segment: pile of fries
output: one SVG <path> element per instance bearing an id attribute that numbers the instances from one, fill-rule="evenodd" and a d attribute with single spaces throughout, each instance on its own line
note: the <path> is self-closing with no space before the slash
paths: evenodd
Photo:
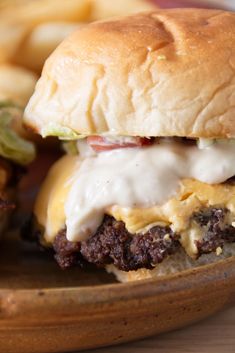
<path id="1" fill-rule="evenodd" d="M 108 0 L 38 0 L 31 1 L 27 0 L 3 0 L 0 4 L 0 63 L 6 62 L 21 66 L 40 74 L 41 70 L 46 59 L 49 55 L 64 38 L 78 27 L 83 26 L 90 22 L 107 18 L 114 16 L 118 16 L 146 10 L 153 9 L 155 6 L 145 0 L 118 0 L 114 1 Z"/>

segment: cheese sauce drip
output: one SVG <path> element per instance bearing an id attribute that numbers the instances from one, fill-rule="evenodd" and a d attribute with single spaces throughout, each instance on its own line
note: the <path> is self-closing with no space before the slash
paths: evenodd
<path id="1" fill-rule="evenodd" d="M 70 189 L 65 202 L 65 212 L 68 241 L 82 241 L 97 230 L 108 207 L 115 205 L 128 208 L 146 208 L 162 204 L 179 192 L 181 178 L 192 178 L 211 185 L 224 182 L 235 174 L 235 142 L 225 141 L 217 142 L 201 150 L 196 145 L 189 145 L 183 142 L 178 142 L 173 139 L 166 139 L 147 147 L 118 149 L 97 154 L 89 153 L 84 153 L 84 141 L 82 156 L 78 157 L 79 166 L 69 181 Z"/>

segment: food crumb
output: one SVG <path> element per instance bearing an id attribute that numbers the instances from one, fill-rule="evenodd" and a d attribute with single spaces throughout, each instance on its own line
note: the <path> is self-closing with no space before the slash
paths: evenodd
<path id="1" fill-rule="evenodd" d="M 164 235 L 164 240 L 170 240 L 170 234 L 168 233 Z"/>
<path id="2" fill-rule="evenodd" d="M 216 250 L 216 254 L 217 256 L 221 255 L 223 251 L 221 247 L 217 247 Z"/>
<path id="3" fill-rule="evenodd" d="M 157 58 L 159 61 L 162 61 L 167 59 L 165 55 L 158 55 Z"/>

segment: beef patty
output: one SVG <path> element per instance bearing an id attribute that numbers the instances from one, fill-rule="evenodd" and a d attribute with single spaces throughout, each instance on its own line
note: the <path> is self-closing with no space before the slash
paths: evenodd
<path id="1" fill-rule="evenodd" d="M 116 221 L 113 217 L 105 216 L 102 224 L 98 229 L 96 233 L 87 240 L 80 243 L 75 243 L 69 242 L 66 238 L 66 231 L 64 230 L 57 235 L 53 244 L 55 252 L 55 257 L 61 267 L 67 267 L 82 260 L 73 255 L 79 251 L 83 259 L 100 267 L 113 263 L 120 269 L 125 271 L 134 270 L 141 268 L 145 268 L 152 269 L 158 263 L 162 262 L 166 256 L 174 253 L 180 245 L 177 234 L 173 233 L 169 227 L 164 227 L 156 226 L 152 228 L 144 234 L 134 236 L 127 231 L 124 223 L 120 221 Z"/>
<path id="2" fill-rule="evenodd" d="M 122 221 L 116 221 L 113 217 L 105 216 L 103 222 L 94 235 L 90 236 L 87 240 L 80 243 L 69 242 L 66 237 L 66 230 L 61 230 L 57 235 L 52 246 L 55 252 L 55 257 L 59 265 L 64 268 L 76 265 L 81 265 L 84 260 L 97 266 L 102 267 L 108 264 L 113 264 L 119 269 L 125 271 L 136 270 L 142 268 L 152 269 L 156 265 L 164 260 L 164 258 L 174 253 L 179 249 L 181 245 L 179 241 L 180 236 L 172 231 L 170 227 L 155 226 L 144 234 L 130 234 Z M 235 242 L 235 227 L 226 224 L 226 217 L 228 210 L 221 208 L 205 208 L 196 213 L 192 217 L 192 221 L 196 223 L 202 230 L 203 234 L 202 240 L 196 242 L 199 256 L 205 253 L 209 253 L 214 251 L 219 247 L 223 247 L 225 242 Z"/>

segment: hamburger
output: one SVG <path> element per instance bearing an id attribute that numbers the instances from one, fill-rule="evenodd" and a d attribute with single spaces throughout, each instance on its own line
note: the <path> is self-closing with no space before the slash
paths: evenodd
<path id="1" fill-rule="evenodd" d="M 57 261 L 62 268 L 90 263 L 114 273 L 121 282 L 152 277 L 215 261 L 234 254 L 235 230 L 235 63 L 235 13 L 216 10 L 188 9 L 171 9 L 137 14 L 88 25 L 68 37 L 47 60 L 35 91 L 25 110 L 25 124 L 44 137 L 53 135 L 66 142 L 68 153 L 52 167 L 40 191 L 35 205 L 33 227 L 43 245 L 52 247 Z"/>

